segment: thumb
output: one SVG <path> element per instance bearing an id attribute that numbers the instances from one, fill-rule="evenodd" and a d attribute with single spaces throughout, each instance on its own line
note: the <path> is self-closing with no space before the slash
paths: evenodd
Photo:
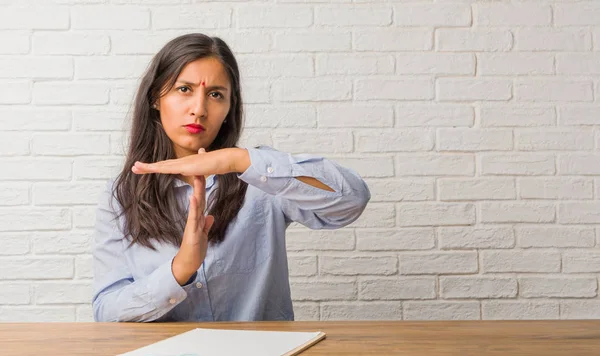
<path id="1" fill-rule="evenodd" d="M 210 215 L 207 215 L 205 218 L 205 222 L 203 230 L 205 234 L 208 234 L 214 222 L 214 216 Z"/>

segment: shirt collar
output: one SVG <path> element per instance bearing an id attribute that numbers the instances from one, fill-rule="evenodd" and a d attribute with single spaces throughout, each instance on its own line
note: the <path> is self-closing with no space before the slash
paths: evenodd
<path id="1" fill-rule="evenodd" d="M 210 189 L 214 184 L 215 179 L 215 175 L 213 174 L 214 175 L 209 175 L 206 179 L 206 189 Z M 190 186 L 189 184 L 184 181 L 179 179 L 180 178 L 176 178 L 175 181 L 175 187 L 177 188 L 185 186 Z"/>

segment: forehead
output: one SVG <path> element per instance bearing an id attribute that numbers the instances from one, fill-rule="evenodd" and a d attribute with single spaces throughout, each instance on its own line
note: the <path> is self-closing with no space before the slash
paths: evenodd
<path id="1" fill-rule="evenodd" d="M 176 80 L 184 80 L 190 82 L 199 83 L 204 81 L 208 85 L 219 85 L 229 87 L 229 80 L 228 75 L 224 67 L 219 60 L 213 57 L 206 58 L 201 58 L 186 64 Z"/>

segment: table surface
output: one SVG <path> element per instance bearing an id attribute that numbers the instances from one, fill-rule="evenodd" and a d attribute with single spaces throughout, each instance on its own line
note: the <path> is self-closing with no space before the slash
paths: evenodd
<path id="1" fill-rule="evenodd" d="M 16 355 L 113 355 L 130 351 L 198 327 L 226 329 L 286 331 L 324 331 L 327 335 L 326 339 L 306 350 L 302 355 L 351 355 L 355 354 L 446 355 L 600 355 L 600 320 L 504 321 L 487 321 L 360 321 L 287 322 L 201 323 L 0 323 L 0 352 L 1 356 Z"/>

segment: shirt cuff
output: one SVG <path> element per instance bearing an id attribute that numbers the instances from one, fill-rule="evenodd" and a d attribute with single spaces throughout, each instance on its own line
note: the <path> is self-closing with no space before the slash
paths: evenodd
<path id="1" fill-rule="evenodd" d="M 149 278 L 149 283 L 147 286 L 153 304 L 159 309 L 170 309 L 178 304 L 187 298 L 187 293 L 182 286 L 179 285 L 172 273 L 172 259 L 156 269 L 152 274 L 153 274 L 152 278 Z"/>
<path id="2" fill-rule="evenodd" d="M 290 162 L 290 155 L 286 153 L 273 150 L 264 150 L 252 148 L 247 148 L 251 163 L 247 170 L 240 174 L 238 174 L 238 178 L 249 184 L 259 188 L 264 191 L 271 194 L 276 195 L 284 189 L 290 182 L 293 177 L 297 176 L 294 171 L 294 162 Z"/>

